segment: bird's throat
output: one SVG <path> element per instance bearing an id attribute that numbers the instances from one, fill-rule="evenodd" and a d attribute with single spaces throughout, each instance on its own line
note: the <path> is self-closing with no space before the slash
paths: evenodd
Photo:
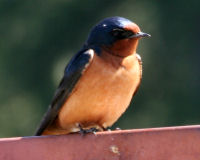
<path id="1" fill-rule="evenodd" d="M 116 42 L 111 46 L 108 46 L 104 47 L 105 50 L 111 54 L 117 56 L 122 57 L 124 58 L 133 54 L 137 52 L 136 51 L 138 43 L 138 39 L 122 39 L 124 40 L 120 40 Z"/>

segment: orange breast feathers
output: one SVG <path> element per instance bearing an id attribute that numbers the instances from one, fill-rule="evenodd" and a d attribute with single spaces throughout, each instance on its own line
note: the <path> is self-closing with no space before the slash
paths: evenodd
<path id="1" fill-rule="evenodd" d="M 131 55 L 124 58 L 119 57 L 111 55 L 104 51 L 100 57 L 95 54 L 93 60 L 88 68 L 80 79 L 70 96 L 66 101 L 60 110 L 58 117 L 54 124 L 53 123 L 54 127 L 48 127 L 44 133 L 48 134 L 56 134 L 61 133 L 76 132 L 80 130 L 77 124 L 79 124 L 85 129 L 93 127 L 100 128 L 106 128 L 110 126 L 122 115 L 129 105 L 132 97 L 134 93 L 138 87 L 140 83 L 141 77 L 141 65 L 136 54 Z M 55 125 L 57 126 L 57 131 L 55 126 Z"/>

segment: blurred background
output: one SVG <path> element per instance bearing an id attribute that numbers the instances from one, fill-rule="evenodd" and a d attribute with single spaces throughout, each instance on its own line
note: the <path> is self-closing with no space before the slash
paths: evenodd
<path id="1" fill-rule="evenodd" d="M 32 1 L 8 0 L 1 0 L 0 5 L 0 137 L 23 136 L 29 136 L 33 134 L 49 104 L 61 78 L 65 67 L 69 60 L 81 47 L 86 39 L 91 27 L 103 18 L 113 16 L 120 16 L 125 17 L 137 23 L 144 32 L 150 33 L 152 37 L 141 40 L 137 52 L 141 55 L 143 62 L 143 77 L 141 85 L 129 108 L 126 112 L 112 128 L 119 127 L 122 129 L 140 128 L 200 124 L 200 99 L 199 95 L 200 85 L 200 8 L 200 1 L 190 0 L 189 2 L 185 0 L 164 1 L 132 0 L 99 0 L 95 1 L 89 0 L 47 0 L 43 1 L 39 0 Z"/>

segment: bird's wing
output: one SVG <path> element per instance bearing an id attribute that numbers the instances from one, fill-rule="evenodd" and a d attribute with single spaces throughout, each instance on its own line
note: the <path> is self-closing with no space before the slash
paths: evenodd
<path id="1" fill-rule="evenodd" d="M 50 105 L 47 111 L 42 120 L 40 125 L 35 134 L 37 136 L 41 135 L 42 133 L 48 125 L 50 125 L 55 119 L 59 111 L 63 104 L 69 96 L 72 91 L 80 78 L 91 63 L 94 54 L 94 50 L 90 49 L 86 50 L 83 50 L 77 53 L 71 60 L 67 66 L 65 70 L 64 76 L 61 81 L 58 88 L 57 89 L 51 104 Z"/>

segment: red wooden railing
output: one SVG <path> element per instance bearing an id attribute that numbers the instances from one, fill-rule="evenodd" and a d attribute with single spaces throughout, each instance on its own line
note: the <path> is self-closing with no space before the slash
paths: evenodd
<path id="1" fill-rule="evenodd" d="M 88 134 L 84 136 L 77 134 L 73 134 L 57 136 L 26 137 L 10 138 L 4 138 L 0 139 L 0 160 L 200 160 L 200 124 L 195 126 L 173 127 L 162 128 L 142 129 L 130 130 L 98 132 L 97 134 Z"/>

